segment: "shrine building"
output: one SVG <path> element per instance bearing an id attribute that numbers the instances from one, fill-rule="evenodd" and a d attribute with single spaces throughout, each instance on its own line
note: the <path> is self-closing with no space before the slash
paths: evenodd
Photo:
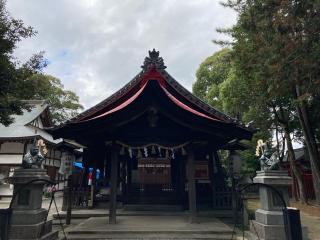
<path id="1" fill-rule="evenodd" d="M 116 209 L 117 203 L 121 202 L 123 206 L 144 204 L 153 205 L 165 204 L 179 207 L 183 210 L 189 210 L 191 223 L 195 218 L 198 210 L 202 208 L 219 209 L 230 208 L 232 200 L 231 190 L 226 183 L 226 175 L 222 168 L 217 151 L 223 149 L 232 151 L 244 148 L 238 141 L 252 139 L 253 130 L 243 125 L 238 121 L 215 109 L 195 96 L 178 83 L 166 70 L 163 60 L 154 49 L 145 59 L 140 72 L 128 83 L 122 88 L 106 99 L 63 124 L 52 129 L 51 132 L 55 138 L 71 139 L 87 147 L 84 153 L 83 166 L 99 168 L 104 182 L 108 183 L 110 187 L 109 204 L 109 223 L 116 223 Z"/>

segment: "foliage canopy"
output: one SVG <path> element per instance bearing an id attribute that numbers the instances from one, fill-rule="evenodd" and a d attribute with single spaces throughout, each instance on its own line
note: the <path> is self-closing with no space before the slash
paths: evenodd
<path id="1" fill-rule="evenodd" d="M 13 122 L 12 115 L 18 114 L 22 114 L 22 110 L 29 108 L 25 101 L 20 100 L 38 99 L 47 100 L 51 107 L 53 115 L 53 121 L 56 123 L 63 121 L 70 117 L 74 116 L 77 110 L 82 109 L 82 107 L 79 103 L 79 98 L 73 91 L 64 90 L 61 81 L 56 78 L 42 74 L 42 70 L 47 64 L 43 57 L 43 51 L 34 55 L 26 62 L 22 64 L 13 56 L 14 51 L 18 43 L 23 39 L 34 36 L 36 32 L 32 27 L 24 25 L 22 21 L 11 17 L 7 11 L 4 0 L 0 0 L 0 123 L 6 126 Z"/>

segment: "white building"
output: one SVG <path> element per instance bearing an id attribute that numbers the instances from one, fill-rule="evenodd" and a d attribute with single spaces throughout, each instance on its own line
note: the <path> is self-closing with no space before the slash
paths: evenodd
<path id="1" fill-rule="evenodd" d="M 1 189 L 5 189 L 3 185 L 14 169 L 21 166 L 23 157 L 29 150 L 33 144 L 35 138 L 37 140 L 42 139 L 46 145 L 47 151 L 45 158 L 44 166 L 48 173 L 51 179 L 61 183 L 60 186 L 64 185 L 64 181 L 69 173 L 67 170 L 74 160 L 82 157 L 82 146 L 74 142 L 62 139 L 54 139 L 44 128 L 52 126 L 48 104 L 44 101 L 40 100 L 27 101 L 31 107 L 31 111 L 24 110 L 22 115 L 15 115 L 13 123 L 7 127 L 0 124 L 0 184 L 2 184 L 2 188 L 0 188 L 0 197 L 2 196 Z"/>

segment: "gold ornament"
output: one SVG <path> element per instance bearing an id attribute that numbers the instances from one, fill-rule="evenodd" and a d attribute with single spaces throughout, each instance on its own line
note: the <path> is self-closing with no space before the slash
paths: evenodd
<path id="1" fill-rule="evenodd" d="M 37 145 L 40 151 L 43 155 L 46 155 L 48 151 L 46 147 L 46 145 L 42 139 L 40 139 L 37 141 Z"/>
<path id="2" fill-rule="evenodd" d="M 260 139 L 257 141 L 256 152 L 255 154 L 258 158 L 262 153 L 263 155 L 263 150 L 262 148 L 265 144 L 262 139 Z"/>

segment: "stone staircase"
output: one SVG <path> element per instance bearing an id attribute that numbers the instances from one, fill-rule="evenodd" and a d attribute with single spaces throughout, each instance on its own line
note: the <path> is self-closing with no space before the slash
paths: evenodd
<path id="1" fill-rule="evenodd" d="M 140 211 L 145 212 L 153 212 L 157 213 L 166 212 L 172 213 L 183 212 L 183 207 L 180 205 L 167 205 L 161 204 L 163 205 L 145 204 L 127 204 L 123 206 L 123 211 L 126 212 L 136 212 Z"/>
<path id="2" fill-rule="evenodd" d="M 145 240 L 184 239 L 188 240 L 195 239 L 205 239 L 222 240 L 231 239 L 233 234 L 232 228 L 219 220 L 211 217 L 201 217 L 197 223 L 189 223 L 187 216 L 118 216 L 117 220 L 117 224 L 112 225 L 108 224 L 108 219 L 105 217 L 92 217 L 83 221 L 79 224 L 71 229 L 67 230 L 68 239 L 107 239 L 136 240 L 138 239 Z"/>
<path id="3" fill-rule="evenodd" d="M 183 240 L 181 239 L 188 240 L 203 239 L 203 240 L 207 239 L 216 240 L 226 240 L 232 239 L 232 231 L 228 232 L 204 231 L 163 231 L 159 232 L 151 231 L 143 231 L 139 232 L 135 231 L 108 232 L 108 233 L 104 232 L 95 231 L 91 232 L 68 232 L 68 239 L 73 240 L 80 239 L 78 240 L 85 239 L 107 239 L 130 240 L 174 240 L 172 239 L 179 240 Z"/>
<path id="4" fill-rule="evenodd" d="M 177 207 L 170 207 L 170 211 L 164 211 L 162 207 L 154 206 L 153 209 L 145 208 L 145 206 L 142 207 L 140 206 L 131 205 L 117 210 L 117 216 L 188 216 L 190 212 L 186 211 L 177 211 L 180 209 Z M 87 219 L 91 217 L 108 217 L 108 209 L 84 209 L 80 210 L 74 209 L 72 211 L 72 219 Z M 216 218 L 221 219 L 225 222 L 232 222 L 233 214 L 231 210 L 210 210 L 208 211 L 199 211 L 198 214 L 201 217 L 212 217 Z M 66 217 L 66 211 L 60 211 L 59 214 L 60 218 L 64 221 Z M 53 212 L 53 218 L 55 222 L 58 222 L 58 214 Z"/>

